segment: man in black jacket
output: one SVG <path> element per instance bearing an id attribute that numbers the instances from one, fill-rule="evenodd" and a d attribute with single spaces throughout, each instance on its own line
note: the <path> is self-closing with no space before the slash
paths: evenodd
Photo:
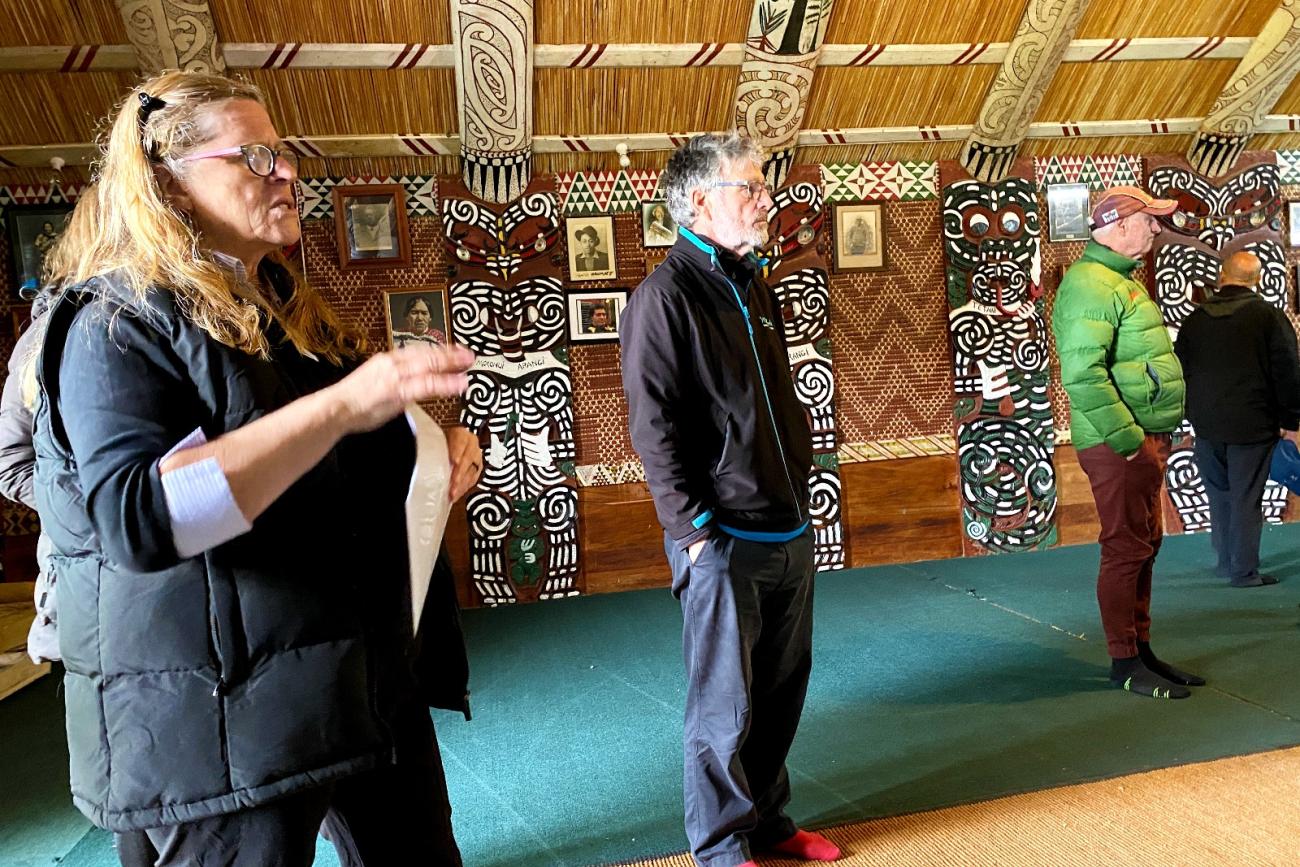
<path id="1" fill-rule="evenodd" d="M 629 402 L 631 439 L 645 467 L 684 619 L 684 652 L 689 680 L 686 702 L 684 784 L 686 830 L 696 862 L 713 867 L 750 864 L 751 846 L 816 861 L 838 859 L 839 849 L 823 837 L 798 829 L 784 811 L 791 792 L 784 762 L 798 725 L 811 666 L 813 551 L 807 479 L 811 463 L 811 433 L 791 379 L 779 301 L 762 279 L 754 251 L 767 244 L 771 196 L 763 180 L 761 152 L 751 140 L 734 135 L 698 135 L 673 154 L 659 183 L 681 233 L 665 260 L 634 292 L 621 322 L 624 389 Z"/>
<path id="2" fill-rule="evenodd" d="M 1243 250 L 1230 256 L 1222 265 L 1218 290 L 1184 321 L 1175 348 L 1184 368 L 1187 387 L 1187 415 L 1196 432 L 1195 455 L 1209 498 L 1213 548 L 1218 556 L 1217 573 L 1238 587 L 1253 587 L 1277 583 L 1277 578 L 1259 572 L 1259 551 L 1262 522 L 1261 505 L 1272 450 L 1282 430 L 1292 438 L 1300 422 L 1300 372 L 1298 368 L 1296 335 L 1285 314 L 1253 292 L 1262 272 L 1259 258 Z"/>

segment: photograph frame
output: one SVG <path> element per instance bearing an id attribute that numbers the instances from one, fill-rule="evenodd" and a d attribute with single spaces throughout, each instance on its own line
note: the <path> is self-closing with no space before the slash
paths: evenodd
<path id="1" fill-rule="evenodd" d="M 642 246 L 651 249 L 672 247 L 677 242 L 679 226 L 673 218 L 665 200 L 659 199 L 644 200 L 641 205 Z M 653 219 L 655 211 L 661 208 L 667 220 L 667 226 L 658 223 Z M 671 233 L 666 235 L 667 229 L 671 227 Z"/>
<path id="2" fill-rule="evenodd" d="M 1294 248 L 1300 247 L 1300 201 L 1287 201 L 1288 224 L 1287 247 Z"/>
<path id="3" fill-rule="evenodd" d="M 617 279 L 616 240 L 613 215 L 596 215 L 567 217 L 565 227 L 570 282 L 591 282 Z M 580 244 L 579 235 L 586 235 L 589 229 L 596 233 L 595 254 L 601 254 L 603 241 L 605 254 L 604 267 L 579 267 L 585 241 Z"/>
<path id="4" fill-rule="evenodd" d="M 409 342 L 426 342 L 438 345 L 446 345 L 455 340 L 452 331 L 447 288 L 427 287 L 412 288 L 397 288 L 383 291 L 386 338 L 389 350 L 401 348 Z M 423 339 L 413 335 L 408 342 L 400 336 L 414 333 L 407 327 L 405 307 L 417 299 L 423 299 L 431 315 L 429 331 L 440 332 L 442 339 Z M 396 325 L 403 325 L 400 330 Z"/>
<path id="5" fill-rule="evenodd" d="M 566 301 L 569 329 L 569 339 L 571 343 L 612 343 L 619 342 L 621 338 L 618 330 L 627 304 L 629 292 L 621 289 L 569 292 Z M 608 309 L 611 304 L 613 308 L 611 320 L 612 331 L 595 333 L 591 331 L 590 314 L 599 306 Z"/>
<path id="6" fill-rule="evenodd" d="M 1048 240 L 1053 243 L 1062 242 L 1087 241 L 1091 236 L 1088 226 L 1088 217 L 1091 206 L 1090 191 L 1087 184 L 1079 183 L 1049 184 L 1046 188 L 1046 194 L 1048 210 Z"/>
<path id="7" fill-rule="evenodd" d="M 346 270 L 408 267 L 411 263 L 411 244 L 406 209 L 406 191 L 402 184 L 360 184 L 334 186 L 332 194 L 340 268 Z M 376 236 L 372 242 L 385 241 L 387 246 L 376 246 L 370 256 L 371 249 L 354 243 L 356 236 L 354 217 L 354 205 L 376 206 L 386 205 L 390 225 L 382 237 Z M 355 201 L 359 199 L 388 201 Z"/>
<path id="8" fill-rule="evenodd" d="M 883 202 L 836 203 L 833 213 L 833 264 L 836 273 L 854 273 L 883 271 L 889 267 L 887 252 L 888 245 Z M 849 246 L 850 242 L 857 244 L 862 239 L 851 240 L 850 235 L 858 224 L 858 218 L 862 218 L 868 233 L 866 240 L 871 244 L 870 252 L 855 253 Z"/>
<path id="9" fill-rule="evenodd" d="M 13 280 L 13 295 L 27 302 L 35 297 L 41 286 L 41 267 L 47 243 L 37 248 L 37 238 L 44 235 L 44 224 L 51 223 L 58 225 L 60 221 L 66 228 L 66 221 L 76 206 L 72 202 L 48 202 L 36 204 L 7 206 L 4 211 L 10 255 L 10 269 Z M 61 227 L 58 232 L 50 238 L 49 244 L 63 233 Z"/>

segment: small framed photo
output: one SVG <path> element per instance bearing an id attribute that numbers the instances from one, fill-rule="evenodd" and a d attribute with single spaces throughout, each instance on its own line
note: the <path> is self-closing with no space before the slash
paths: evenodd
<path id="1" fill-rule="evenodd" d="M 373 185 L 339 185 L 332 192 L 334 203 L 340 265 L 342 269 L 403 267 L 410 264 L 411 254 L 405 203 L 405 190 L 399 183 Z"/>
<path id="2" fill-rule="evenodd" d="M 1300 246 L 1300 201 L 1288 202 L 1288 246 L 1295 248 Z"/>
<path id="3" fill-rule="evenodd" d="M 652 251 L 645 254 L 645 267 L 647 276 L 653 273 L 666 259 L 666 254 L 662 251 Z"/>
<path id="4" fill-rule="evenodd" d="M 616 265 L 614 251 L 614 225 L 612 215 L 569 218 L 566 222 L 570 280 L 575 281 L 607 280 L 616 278 Z"/>
<path id="5" fill-rule="evenodd" d="M 666 203 L 662 201 L 647 201 L 642 203 L 642 221 L 643 243 L 644 247 L 670 247 L 676 242 L 678 234 L 678 226 L 672 218 Z"/>
<path id="6" fill-rule="evenodd" d="M 31 205 L 12 205 L 3 210 L 8 226 L 8 234 L 16 295 L 27 302 L 35 297 L 41 286 L 43 261 L 46 254 L 63 232 L 73 205 L 66 203 L 47 203 Z"/>
<path id="7" fill-rule="evenodd" d="M 619 339 L 618 331 L 621 318 L 627 302 L 627 292 L 606 290 L 600 292 L 572 293 L 568 296 L 569 312 L 569 336 L 571 342 L 613 342 Z"/>
<path id="8" fill-rule="evenodd" d="M 1088 225 L 1088 217 L 1090 206 L 1089 190 L 1087 184 L 1051 184 L 1047 188 L 1049 223 L 1049 241 L 1055 242 L 1088 240 L 1090 236 Z"/>
<path id="9" fill-rule="evenodd" d="M 385 310 L 390 348 L 395 349 L 421 343 L 444 345 L 449 342 L 450 337 L 446 290 L 441 289 L 418 289 L 385 292 Z"/>
<path id="10" fill-rule="evenodd" d="M 886 239 L 884 234 L 883 205 L 879 203 L 838 204 L 834 211 L 835 244 L 834 253 L 834 264 L 836 272 L 843 273 L 880 270 L 886 267 Z"/>

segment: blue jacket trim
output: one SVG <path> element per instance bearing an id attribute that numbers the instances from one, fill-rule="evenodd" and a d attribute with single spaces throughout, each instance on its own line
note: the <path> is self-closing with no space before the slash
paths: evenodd
<path id="1" fill-rule="evenodd" d="M 734 528 L 718 523 L 719 527 L 730 535 L 744 540 L 762 542 L 788 542 L 802 535 L 807 529 L 810 522 L 806 520 L 800 527 L 792 531 L 777 532 L 757 531 L 747 531 Z"/>

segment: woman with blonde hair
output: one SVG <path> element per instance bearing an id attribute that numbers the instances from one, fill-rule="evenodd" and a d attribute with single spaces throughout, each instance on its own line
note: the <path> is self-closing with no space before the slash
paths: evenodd
<path id="1" fill-rule="evenodd" d="M 461 393 L 472 354 L 462 347 L 419 346 L 362 359 L 363 343 L 287 263 L 279 251 L 301 236 L 293 192 L 297 160 L 279 138 L 256 88 L 218 76 L 169 71 L 135 88 L 113 118 L 94 185 L 51 257 L 60 294 L 46 317 L 46 335 L 35 365 L 42 395 L 35 414 L 36 496 L 60 581 L 59 610 L 73 799 L 96 824 L 117 832 L 144 829 L 158 851 L 158 864 L 307 865 L 313 860 L 316 830 L 327 813 L 344 864 L 389 864 L 415 851 L 426 864 L 459 864 L 442 770 L 426 702 L 436 692 L 466 710 L 464 683 L 421 684 L 409 598 L 404 504 L 415 448 L 401 409 L 413 401 Z M 483 458 L 472 435 L 449 432 L 454 498 L 474 484 Z M 459 639 L 454 608 L 431 591 L 420 634 Z"/>

